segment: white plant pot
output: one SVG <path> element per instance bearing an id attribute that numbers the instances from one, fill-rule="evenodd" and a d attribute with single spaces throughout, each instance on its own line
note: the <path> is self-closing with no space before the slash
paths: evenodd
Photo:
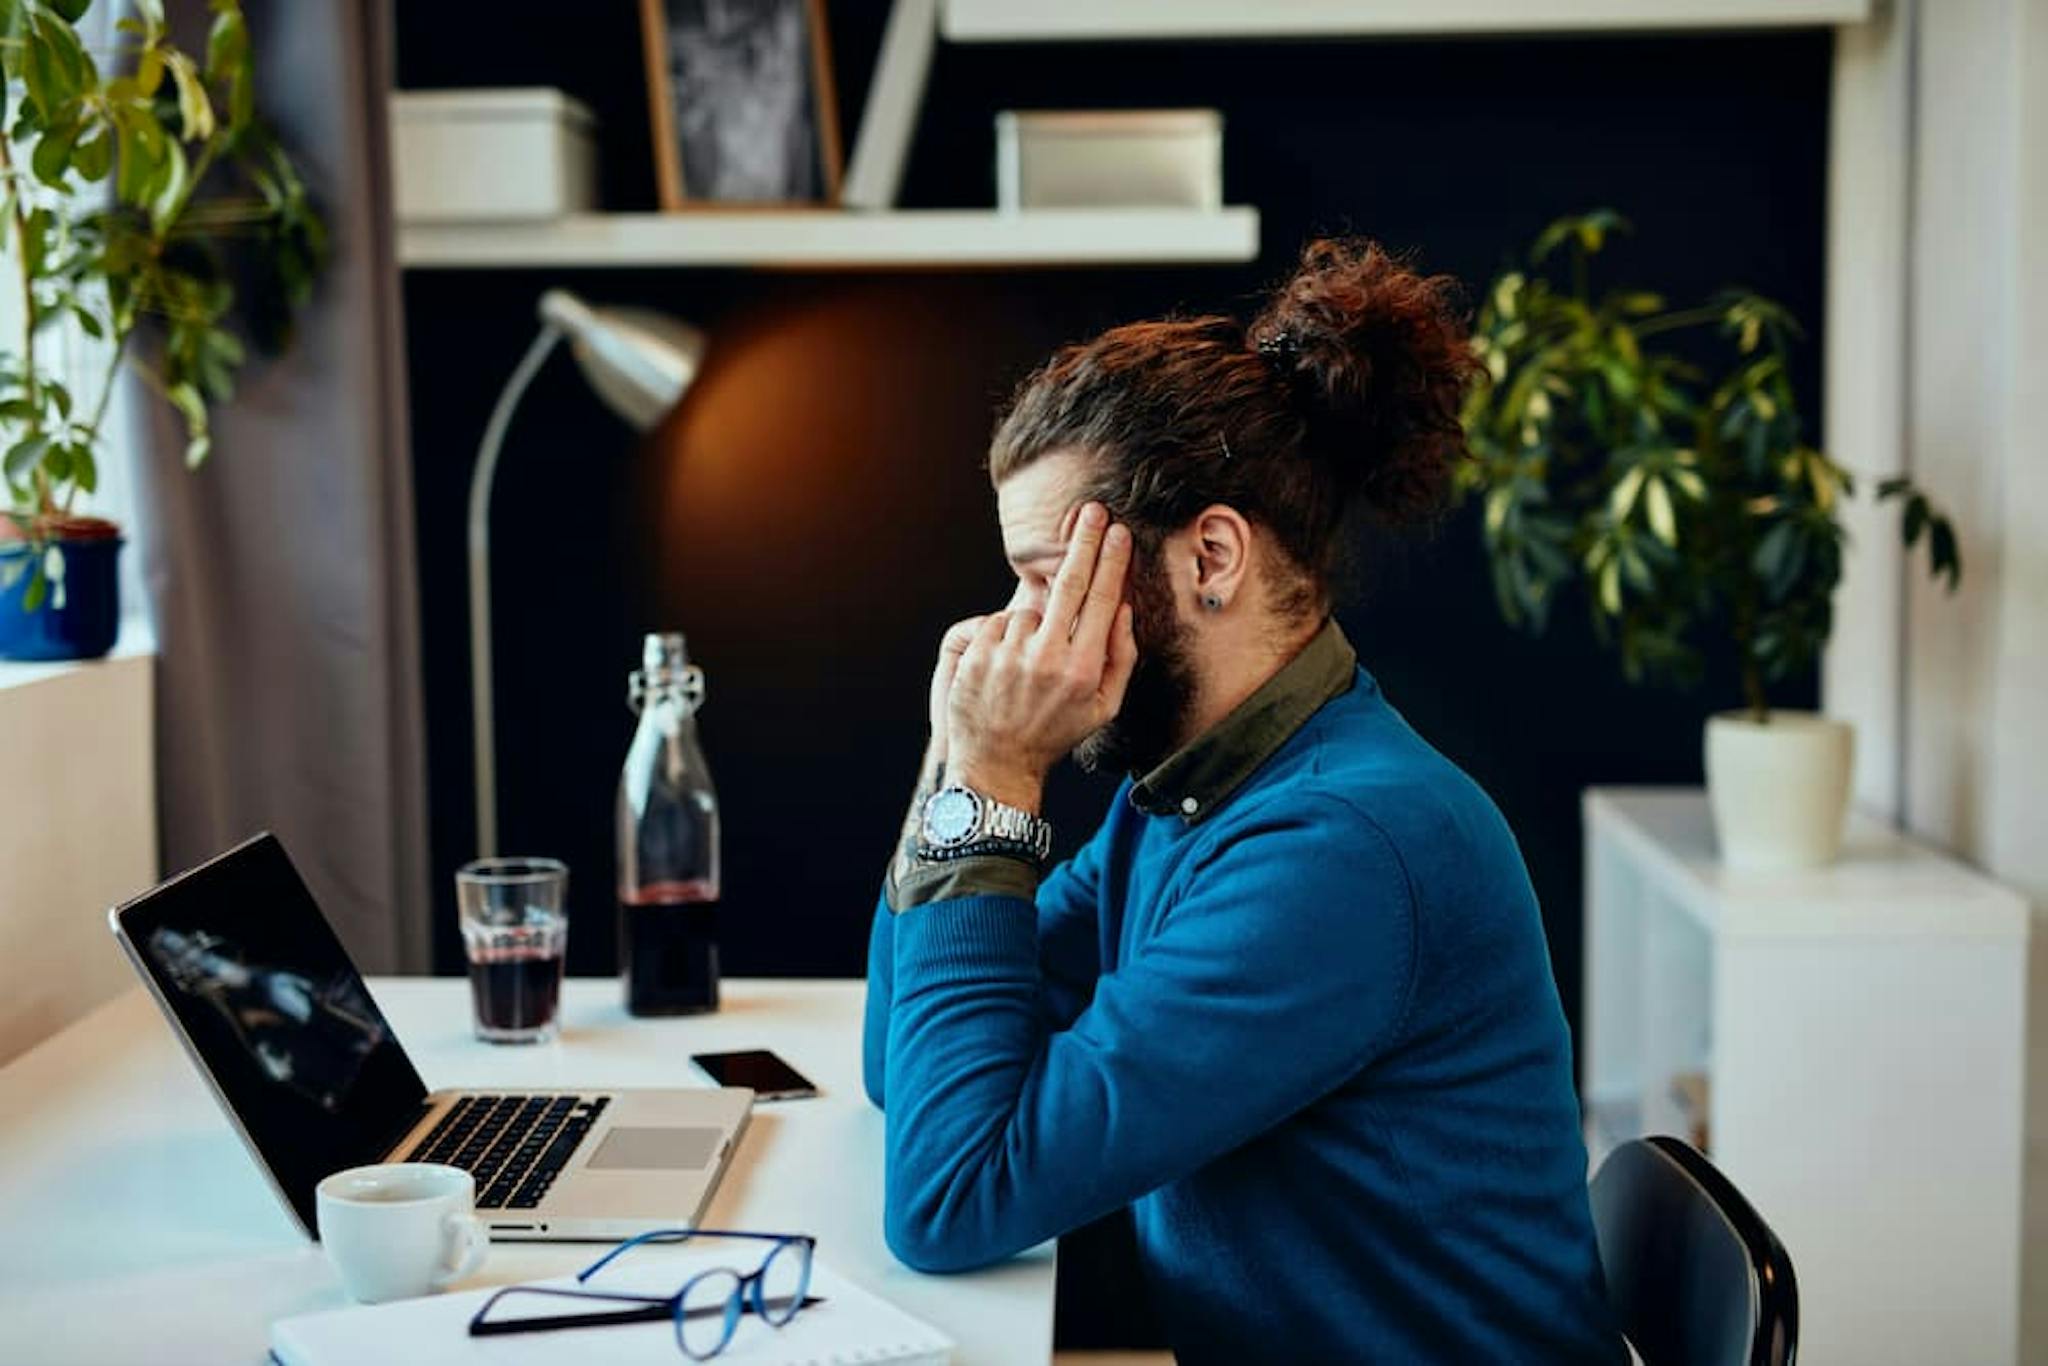
<path id="1" fill-rule="evenodd" d="M 1717 714 L 1708 719 L 1705 735 L 1705 766 L 1710 800 L 1724 864 L 1739 870 L 1777 870 L 1816 867 L 1831 862 L 1839 852 L 1849 796 L 1853 756 L 1853 728 L 1847 723 L 1809 712 L 1774 710 L 1767 724 L 1754 721 L 1746 711 Z"/>

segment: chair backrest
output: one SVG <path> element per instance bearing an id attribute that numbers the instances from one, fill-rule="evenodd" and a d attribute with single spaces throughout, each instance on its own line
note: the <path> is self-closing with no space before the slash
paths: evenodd
<path id="1" fill-rule="evenodd" d="M 1789 1366 L 1794 1361 L 1797 1331 L 1797 1289 L 1791 1261 L 1780 1241 L 1739 1191 L 1699 1152 L 1676 1138 L 1657 1136 L 1623 1143 L 1608 1156 L 1590 1185 L 1591 1205 L 1609 1293 L 1621 1327 L 1646 1366 Z"/>

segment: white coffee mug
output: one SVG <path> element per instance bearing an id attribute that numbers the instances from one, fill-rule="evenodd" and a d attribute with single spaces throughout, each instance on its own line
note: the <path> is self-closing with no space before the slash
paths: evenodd
<path id="1" fill-rule="evenodd" d="M 319 1235 L 348 1295 L 365 1305 L 428 1294 L 476 1271 L 488 1250 L 488 1234 L 472 1213 L 475 1191 L 472 1175 L 459 1168 L 435 1163 L 396 1163 L 349 1168 L 324 1178 L 315 1189 Z"/>

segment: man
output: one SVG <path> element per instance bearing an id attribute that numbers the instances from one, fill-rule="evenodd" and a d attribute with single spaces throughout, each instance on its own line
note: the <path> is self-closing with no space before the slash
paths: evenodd
<path id="1" fill-rule="evenodd" d="M 1367 243 L 1316 243 L 1249 332 L 1220 317 L 1129 326 L 1063 352 L 1025 382 L 997 433 L 991 459 L 1005 549 L 1019 582 L 1009 607 L 948 631 L 932 683 L 932 738 L 901 852 L 873 926 L 866 1046 L 868 1092 L 888 1113 L 886 1237 L 902 1261 L 931 1272 L 979 1267 L 1130 1205 L 1148 1283 L 1182 1360 L 1618 1361 L 1588 1214 L 1569 1051 L 1535 901 L 1511 834 L 1485 794 L 1401 721 L 1327 614 L 1334 563 L 1363 511 L 1382 525 L 1418 520 L 1441 502 L 1462 447 L 1455 414 L 1471 364 L 1443 281 L 1417 276 Z M 1079 854 L 1040 881 L 1049 834 L 1038 814 L 1044 774 L 1066 752 L 1133 774 Z"/>

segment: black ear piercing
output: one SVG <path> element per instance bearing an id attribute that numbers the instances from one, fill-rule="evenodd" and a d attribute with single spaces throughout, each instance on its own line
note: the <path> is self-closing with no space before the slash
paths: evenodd
<path id="1" fill-rule="evenodd" d="M 1203 597 L 1203 604 L 1206 609 L 1212 612 L 1221 610 L 1223 602 L 1219 595 L 1210 594 Z"/>

